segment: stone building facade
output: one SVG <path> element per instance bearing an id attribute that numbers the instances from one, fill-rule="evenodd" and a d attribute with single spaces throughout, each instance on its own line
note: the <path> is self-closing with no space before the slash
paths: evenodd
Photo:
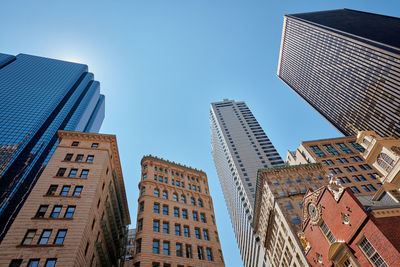
<path id="1" fill-rule="evenodd" d="M 328 171 L 338 178 L 342 185 L 351 189 L 355 195 L 368 195 L 375 194 L 383 184 L 380 178 L 382 176 L 381 171 L 371 164 L 365 161 L 363 154 L 366 150 L 363 146 L 356 142 L 357 137 L 342 137 L 338 138 L 334 138 L 310 141 L 302 142 L 296 151 L 289 151 L 287 154 L 287 164 L 292 165 L 318 162 L 322 163 Z"/>
<path id="2" fill-rule="evenodd" d="M 138 212 L 136 226 L 135 255 L 131 266 L 154 267 L 225 266 L 218 234 L 215 217 L 206 174 L 202 171 L 152 156 L 146 156 L 141 160 L 142 175 L 139 185 L 140 195 L 138 201 Z"/>
<path id="3" fill-rule="evenodd" d="M 392 200 L 384 200 L 374 201 L 372 196 L 355 196 L 349 188 L 345 188 L 338 184 L 333 183 L 328 186 L 309 193 L 304 199 L 303 232 L 302 240 L 308 261 L 314 266 L 377 266 L 381 267 L 394 266 L 399 266 L 400 258 L 400 204 Z"/>
<path id="4" fill-rule="evenodd" d="M 76 132 L 58 131 L 59 144 L 45 169 L 33 189 L 0 246 L 0 266 L 31 266 L 47 267 L 56 266 L 119 266 L 124 254 L 127 227 L 130 223 L 130 219 L 116 140 L 115 135 L 96 134 Z"/>
<path id="5" fill-rule="evenodd" d="M 264 247 L 266 256 L 272 266 L 308 266 L 308 263 L 299 240 L 297 234 L 301 229 L 302 203 L 305 193 L 311 188 L 316 189 L 327 184 L 327 170 L 319 163 L 282 167 L 259 170 L 257 182 L 257 191 L 255 207 L 254 227 L 257 232 Z"/>

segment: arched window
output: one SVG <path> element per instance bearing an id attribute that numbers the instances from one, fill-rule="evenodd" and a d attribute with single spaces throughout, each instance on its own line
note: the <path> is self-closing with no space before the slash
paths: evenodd
<path id="1" fill-rule="evenodd" d="M 203 207 L 203 203 L 201 199 L 198 200 L 198 205 L 199 207 Z"/>
<path id="2" fill-rule="evenodd" d="M 390 156 L 385 153 L 380 153 L 377 159 L 377 161 L 378 165 L 384 169 L 388 172 L 390 172 L 393 167 L 394 163 L 394 161 Z"/>
<path id="3" fill-rule="evenodd" d="M 160 196 L 160 192 L 159 189 L 154 189 L 154 195 L 155 197 L 159 197 Z"/>
<path id="4" fill-rule="evenodd" d="M 181 203 L 186 203 L 186 199 L 184 195 L 181 195 Z"/>
<path id="5" fill-rule="evenodd" d="M 173 195 L 173 201 L 178 201 L 178 196 L 175 192 Z"/>
<path id="6" fill-rule="evenodd" d="M 167 191 L 163 191 L 163 199 L 168 199 L 168 192 Z"/>
<path id="7" fill-rule="evenodd" d="M 145 193 L 145 187 L 142 187 L 141 191 L 141 195 L 144 195 Z"/>

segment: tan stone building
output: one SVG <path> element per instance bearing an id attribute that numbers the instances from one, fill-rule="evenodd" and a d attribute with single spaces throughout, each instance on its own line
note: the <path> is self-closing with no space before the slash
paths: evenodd
<path id="1" fill-rule="evenodd" d="M 327 171 L 320 163 L 311 163 L 307 164 L 290 166 L 259 170 L 258 174 L 254 221 L 254 227 L 257 232 L 264 247 L 267 258 L 272 266 L 308 266 L 308 263 L 296 234 L 301 230 L 302 203 L 305 193 L 311 188 L 315 190 L 318 188 L 327 184 Z"/>
<path id="2" fill-rule="evenodd" d="M 289 151 L 287 155 L 287 164 L 292 165 L 308 163 L 321 162 L 334 176 L 338 178 L 341 184 L 345 187 L 349 187 L 356 196 L 374 194 L 383 185 L 379 178 L 381 175 L 380 171 L 372 165 L 365 161 L 362 154 L 365 150 L 365 148 L 356 142 L 356 137 L 341 137 L 339 138 L 334 138 L 302 142 L 296 151 Z"/>
<path id="3" fill-rule="evenodd" d="M 118 266 L 124 253 L 124 245 L 126 237 L 127 226 L 130 220 L 116 139 L 114 135 L 59 131 L 59 145 L 37 182 L 0 246 L 0 266 L 37 266 L 41 267 L 62 266 Z"/>
<path id="4" fill-rule="evenodd" d="M 140 195 L 138 201 L 138 213 L 136 227 L 135 254 L 132 266 L 153 267 L 225 266 L 214 215 L 212 199 L 209 193 L 208 183 L 206 174 L 202 171 L 152 156 L 144 156 L 141 162 L 142 176 L 139 185 Z"/>

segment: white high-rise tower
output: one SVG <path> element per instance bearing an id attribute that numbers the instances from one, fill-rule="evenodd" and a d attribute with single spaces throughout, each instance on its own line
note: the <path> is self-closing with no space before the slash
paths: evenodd
<path id="1" fill-rule="evenodd" d="M 240 252 L 245 267 L 262 267 L 267 265 L 264 255 L 264 250 L 258 238 L 251 225 L 252 221 L 256 182 L 258 169 L 268 168 L 282 166 L 284 163 L 272 144 L 245 103 L 225 99 L 224 101 L 211 104 L 210 117 L 212 144 L 212 152 L 219 179 L 224 195 L 225 200 Z"/>

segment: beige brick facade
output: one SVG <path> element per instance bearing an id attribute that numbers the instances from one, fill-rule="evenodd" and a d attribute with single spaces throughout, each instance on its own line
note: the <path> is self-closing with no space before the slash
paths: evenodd
<path id="1" fill-rule="evenodd" d="M 34 266 L 53 266 L 54 261 L 56 267 L 65 266 L 117 266 L 123 253 L 123 247 L 126 235 L 126 227 L 130 222 L 116 139 L 114 135 L 109 135 L 59 131 L 59 144 L 48 164 L 44 170 L 0 246 L 0 266 L 7 266 L 12 262 L 18 266 L 26 266 L 30 263 Z"/>
<path id="2" fill-rule="evenodd" d="M 216 266 L 224 266 L 223 258 L 213 208 L 212 198 L 209 193 L 207 177 L 204 172 L 188 167 L 151 156 L 146 156 L 141 160 L 142 170 L 142 176 L 139 184 L 140 196 L 138 200 L 138 213 L 136 227 L 135 254 L 134 259 L 129 266 L 153 267 L 157 266 L 163 267 Z"/>

